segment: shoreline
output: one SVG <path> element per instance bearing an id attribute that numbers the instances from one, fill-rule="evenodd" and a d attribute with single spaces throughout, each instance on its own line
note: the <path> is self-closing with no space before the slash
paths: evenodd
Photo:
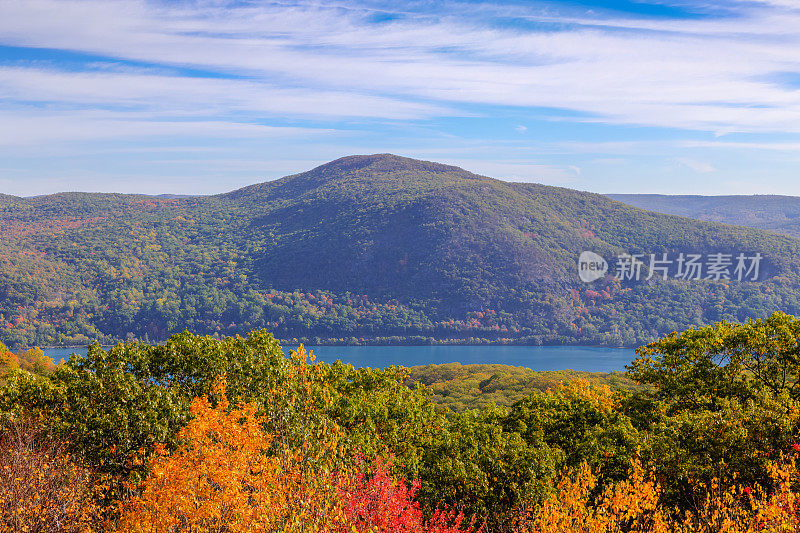
<path id="1" fill-rule="evenodd" d="M 441 347 L 448 346 L 471 347 L 557 347 L 619 349 L 629 349 L 634 350 L 643 345 L 639 344 L 630 346 L 624 345 L 620 346 L 581 344 L 533 344 L 499 343 L 490 342 L 484 343 L 434 343 L 418 344 L 412 343 L 356 344 L 326 343 L 312 344 L 297 342 L 285 342 L 278 340 L 282 348 L 302 345 L 308 347 L 416 347 Z M 23 349 L 39 348 L 43 350 L 70 349 L 85 349 L 90 345 L 51 346 L 30 346 Z M 125 341 L 120 341 L 120 343 L 112 344 L 101 344 L 100 348 L 111 348 Z M 165 344 L 167 340 L 150 345 L 156 346 Z"/>

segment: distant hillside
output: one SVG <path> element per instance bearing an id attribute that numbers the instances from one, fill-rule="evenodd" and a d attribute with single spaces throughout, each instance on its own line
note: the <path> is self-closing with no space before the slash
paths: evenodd
<path id="1" fill-rule="evenodd" d="M 175 194 L 168 193 L 166 194 L 161 194 L 153 196 L 156 197 L 154 198 L 165 199 L 191 198 L 195 196 L 193 195 Z"/>
<path id="2" fill-rule="evenodd" d="M 636 209 L 598 195 L 542 185 L 509 183 L 477 175 L 456 167 L 384 154 L 346 157 L 305 172 L 220 195 L 184 198 L 158 198 L 140 195 L 66 193 L 34 198 L 0 198 L 0 340 L 10 346 L 80 344 L 93 337 L 105 342 L 128 338 L 159 340 L 185 328 L 200 333 L 234 334 L 267 327 L 282 339 L 321 343 L 394 343 L 465 342 L 635 345 L 667 332 L 722 319 L 743 320 L 780 310 L 800 314 L 800 297 L 795 289 L 800 275 L 800 241 L 752 229 L 696 221 Z M 622 282 L 609 275 L 587 286 L 577 279 L 576 259 L 584 249 L 609 257 L 620 252 L 652 253 L 760 251 L 767 257 L 765 282 L 659 280 Z"/>
<path id="3" fill-rule="evenodd" d="M 508 407 L 537 391 L 545 391 L 576 380 L 584 380 L 596 386 L 605 385 L 614 390 L 635 390 L 642 388 L 621 372 L 591 372 L 570 370 L 548 371 L 535 371 L 528 368 L 498 364 L 471 364 L 450 363 L 409 367 L 408 385 L 418 382 L 430 388 L 432 392 L 431 400 L 439 407 L 445 407 L 454 412 L 460 412 L 471 409 L 482 408 L 492 404 Z"/>
<path id="4" fill-rule="evenodd" d="M 23 199 L 18 197 L 4 194 L 0 193 L 0 206 L 7 205 L 12 205 Z"/>
<path id="5" fill-rule="evenodd" d="M 682 216 L 696 219 L 757 228 L 795 237 L 800 237 L 800 197 L 765 195 L 741 196 L 706 196 L 631 194 L 610 194 L 609 197 L 624 203 L 655 212 Z"/>

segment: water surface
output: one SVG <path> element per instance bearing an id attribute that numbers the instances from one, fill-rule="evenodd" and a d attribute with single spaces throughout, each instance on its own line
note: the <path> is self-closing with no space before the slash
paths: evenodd
<path id="1" fill-rule="evenodd" d="M 624 366 L 635 358 L 634 349 L 622 348 L 567 346 L 308 346 L 320 361 L 329 362 L 340 360 L 358 367 L 384 368 L 392 365 L 410 366 L 459 362 L 463 364 L 502 364 L 526 367 L 535 370 L 560 370 L 567 369 L 603 372 L 624 370 Z M 55 348 L 45 350 L 45 354 L 57 362 L 73 353 L 86 354 L 86 348 Z"/>

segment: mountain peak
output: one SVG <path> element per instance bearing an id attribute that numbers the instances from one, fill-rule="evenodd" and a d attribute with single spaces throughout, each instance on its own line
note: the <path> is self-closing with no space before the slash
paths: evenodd
<path id="1" fill-rule="evenodd" d="M 360 155 L 345 156 L 315 168 L 310 172 L 326 174 L 330 172 L 340 173 L 367 170 L 381 172 L 411 171 L 446 172 L 464 170 L 458 167 L 439 163 L 398 156 L 393 154 L 384 153 L 382 154 Z"/>
<path id="2" fill-rule="evenodd" d="M 459 167 L 435 162 L 415 159 L 387 153 L 345 156 L 301 173 L 291 175 L 275 180 L 253 185 L 221 195 L 229 198 L 256 195 L 266 199 L 286 195 L 297 197 L 319 187 L 336 186 L 354 179 L 370 188 L 382 183 L 393 182 L 397 187 L 403 181 L 422 183 L 434 183 L 446 177 L 452 179 L 484 180 L 488 178 L 476 175 Z"/>

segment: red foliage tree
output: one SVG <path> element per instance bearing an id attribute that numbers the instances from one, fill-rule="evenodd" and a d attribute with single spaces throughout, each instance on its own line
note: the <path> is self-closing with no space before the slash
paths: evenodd
<path id="1" fill-rule="evenodd" d="M 419 479 L 407 486 L 404 480 L 396 481 L 392 478 L 390 471 L 390 463 L 379 460 L 368 477 L 362 469 L 339 483 L 339 497 L 343 507 L 344 523 L 341 529 L 342 533 L 375 533 L 379 532 L 392 533 L 478 533 L 483 531 L 483 527 L 475 528 L 475 518 L 467 522 L 462 512 L 437 510 L 427 521 L 418 502 L 413 500 L 419 487 Z"/>

